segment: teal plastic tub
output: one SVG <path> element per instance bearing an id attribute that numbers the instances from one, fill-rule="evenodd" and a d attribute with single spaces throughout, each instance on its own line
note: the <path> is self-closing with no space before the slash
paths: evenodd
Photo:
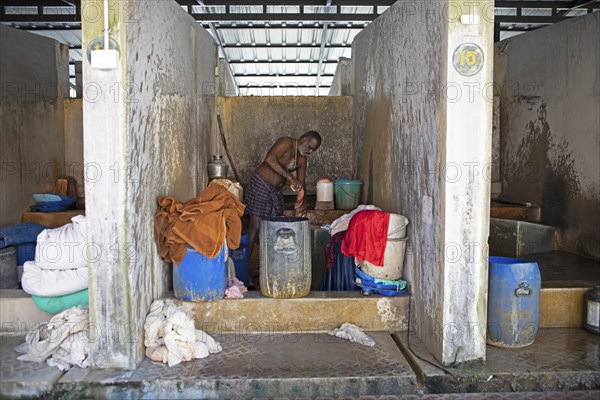
<path id="1" fill-rule="evenodd" d="M 37 296 L 33 295 L 32 299 L 38 308 L 45 312 L 52 314 L 57 314 L 68 309 L 76 306 L 87 307 L 89 303 L 88 289 L 86 289 L 70 294 L 61 296 L 47 297 Z"/>
<path id="2" fill-rule="evenodd" d="M 362 183 L 360 180 L 344 179 L 339 179 L 335 181 L 335 196 L 336 208 L 344 210 L 349 209 L 355 209 L 359 205 L 360 201 L 360 195 Z"/>

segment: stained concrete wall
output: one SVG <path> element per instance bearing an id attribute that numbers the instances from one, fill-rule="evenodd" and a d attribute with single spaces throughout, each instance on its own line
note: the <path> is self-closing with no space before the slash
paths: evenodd
<path id="1" fill-rule="evenodd" d="M 86 165 L 96 164 L 98 173 L 93 180 L 88 174 L 86 184 L 86 201 L 88 220 L 88 239 L 103 253 L 94 257 L 89 249 L 91 274 L 90 285 L 90 318 L 96 339 L 92 344 L 92 367 L 97 368 L 134 368 L 144 358 L 143 324 L 152 301 L 164 295 L 168 279 L 168 268 L 159 258 L 154 239 L 153 218 L 157 208 L 157 197 L 169 195 L 184 201 L 197 195 L 206 184 L 205 167 L 214 111 L 216 48 L 213 38 L 173 1 L 110 1 L 110 10 L 129 10 L 124 16 L 112 11 L 110 21 L 111 33 L 120 45 L 120 68 L 107 71 L 92 69 L 86 59 L 84 66 L 84 83 L 86 87 L 84 103 L 84 137 Z M 83 46 L 102 33 L 102 20 L 83 19 Z M 83 1 L 82 8 L 101 10 L 101 1 Z M 118 97 L 114 97 L 115 88 L 119 88 Z"/>
<path id="2" fill-rule="evenodd" d="M 309 156 L 306 178 L 307 188 L 314 188 L 319 177 L 345 177 L 351 175 L 353 166 L 356 162 L 352 157 L 353 152 L 352 145 L 352 97 L 280 97 L 276 96 L 266 97 L 243 96 L 239 97 L 219 97 L 219 113 L 221 114 L 228 145 L 243 184 L 248 182 L 253 171 L 263 160 L 268 150 L 277 139 L 282 136 L 298 137 L 310 130 L 317 130 L 323 137 L 322 144 L 318 151 Z"/>
<path id="3" fill-rule="evenodd" d="M 77 184 L 77 207 L 82 209 L 85 205 L 85 189 L 83 143 L 83 102 L 81 98 L 64 99 L 64 125 L 65 147 L 65 175 L 74 177 Z"/>
<path id="4" fill-rule="evenodd" d="M 563 250 L 600 258 L 600 170 L 600 13 L 596 12 L 505 40 L 496 44 L 495 78 L 500 98 L 502 199 L 517 201 L 526 201 L 541 206 L 541 223 L 561 227 Z"/>
<path id="5" fill-rule="evenodd" d="M 239 89 L 235 81 L 232 71 L 229 66 L 226 60 L 221 58 L 219 61 L 219 89 L 218 96 L 224 96 L 231 97 L 239 95 Z"/>
<path id="6" fill-rule="evenodd" d="M 338 62 L 332 83 L 332 86 L 330 87 L 329 96 L 349 96 L 353 95 L 352 88 L 352 63 L 350 58 L 341 57 Z"/>
<path id="7" fill-rule="evenodd" d="M 410 221 L 407 232 L 409 240 L 405 261 L 405 276 L 410 283 L 414 299 L 414 313 L 411 328 L 415 330 L 436 358 L 445 364 L 457 363 L 485 358 L 485 337 L 487 282 L 487 265 L 484 248 L 488 234 L 489 212 L 489 179 L 484 179 L 483 173 L 491 157 L 492 97 L 485 101 L 483 87 L 492 87 L 492 38 L 493 1 L 477 3 L 446 1 L 398 1 L 354 38 L 352 55 L 354 74 L 354 146 L 357 171 L 363 182 L 362 201 L 377 205 L 386 211 L 404 214 Z M 482 69 L 468 77 L 459 74 L 453 65 L 455 50 L 464 42 L 476 43 L 481 49 L 484 57 L 480 58 Z M 461 15 L 467 16 L 466 22 L 479 19 L 478 23 L 461 23 Z"/>
<path id="8" fill-rule="evenodd" d="M 0 226 L 14 224 L 20 222 L 21 212 L 27 210 L 29 205 L 33 204 L 32 194 L 46 192 L 51 190 L 57 177 L 64 173 L 65 151 L 63 99 L 68 95 L 68 48 L 54 40 L 19 30 L 0 24 L 0 222 Z"/>

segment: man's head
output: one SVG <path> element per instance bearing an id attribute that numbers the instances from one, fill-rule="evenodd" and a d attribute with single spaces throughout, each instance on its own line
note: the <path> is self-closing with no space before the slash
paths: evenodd
<path id="1" fill-rule="evenodd" d="M 299 138 L 298 143 L 298 151 L 301 155 L 306 156 L 310 154 L 319 148 L 321 144 L 322 140 L 321 136 L 318 132 L 314 131 L 308 131 Z"/>

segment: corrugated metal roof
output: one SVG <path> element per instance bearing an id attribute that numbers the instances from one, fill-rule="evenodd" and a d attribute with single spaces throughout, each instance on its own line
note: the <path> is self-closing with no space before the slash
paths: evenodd
<path id="1" fill-rule="evenodd" d="M 326 95 L 340 57 L 351 58 L 351 44 L 355 36 L 372 20 L 389 8 L 394 0 L 324 0 L 320 1 L 302 0 L 266 1 L 252 0 L 177 0 L 180 5 L 211 33 L 222 46 L 220 52 L 223 57 L 229 61 L 231 70 L 241 88 L 241 93 L 251 95 L 283 94 Z M 24 0 L 14 1 L 0 0 L 4 13 L 0 13 L 0 21 L 7 24 L 55 39 L 70 46 L 70 56 L 73 63 L 82 60 L 79 6 L 80 0 Z M 568 17 L 580 15 L 600 9 L 600 1 L 520 0 L 516 1 L 496 1 L 495 15 L 496 41 L 559 21 Z"/>

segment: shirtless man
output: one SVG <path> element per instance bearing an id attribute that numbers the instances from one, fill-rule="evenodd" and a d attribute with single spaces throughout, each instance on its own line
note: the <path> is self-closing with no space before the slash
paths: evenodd
<path id="1" fill-rule="evenodd" d="M 246 189 L 245 201 L 246 205 L 246 213 L 250 215 L 249 240 L 250 252 L 256 242 L 259 232 L 261 220 L 265 218 L 283 215 L 284 205 L 283 196 L 280 189 L 288 182 L 293 191 L 298 192 L 298 198 L 295 209 L 298 216 L 306 216 L 306 209 L 303 201 L 305 186 L 305 177 L 307 161 L 306 157 L 319 148 L 322 140 L 318 132 L 309 130 L 298 139 L 290 137 L 280 137 L 269 150 L 263 161 L 254 172 Z M 296 170 L 296 177 L 290 174 Z"/>

